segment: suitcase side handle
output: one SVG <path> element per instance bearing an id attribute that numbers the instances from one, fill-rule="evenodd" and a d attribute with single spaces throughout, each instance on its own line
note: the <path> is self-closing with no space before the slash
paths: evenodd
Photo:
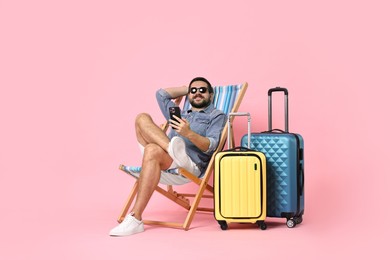
<path id="1" fill-rule="evenodd" d="M 255 151 L 255 150 L 247 148 L 248 147 L 241 146 L 237 146 L 239 147 L 235 147 L 230 149 L 224 150 L 227 151 L 245 151 L 243 152 L 250 151 Z"/>
<path id="2" fill-rule="evenodd" d="M 268 130 L 271 131 L 272 129 L 272 93 L 275 92 L 284 92 L 284 97 L 285 119 L 285 132 L 289 132 L 289 124 L 288 101 L 288 90 L 285 88 L 280 87 L 276 87 L 268 90 Z"/>
<path id="3" fill-rule="evenodd" d="M 304 187 L 304 181 L 305 183 L 304 176 L 304 171 L 302 167 L 302 165 L 300 166 L 301 168 L 300 173 L 301 177 L 300 180 L 301 180 L 300 184 L 300 188 L 299 195 L 301 196 L 303 195 Z"/>
<path id="4" fill-rule="evenodd" d="M 233 119 L 233 117 L 238 116 L 246 116 L 248 120 L 248 149 L 250 146 L 250 136 L 251 132 L 250 129 L 251 121 L 251 117 L 249 112 L 231 112 L 233 113 L 229 113 L 228 118 L 228 138 L 227 136 L 228 142 L 228 149 L 231 149 L 231 130 Z"/>
<path id="5" fill-rule="evenodd" d="M 271 130 L 264 131 L 261 133 L 273 133 L 277 132 L 282 133 L 287 133 L 283 130 L 279 129 L 273 129 Z"/>

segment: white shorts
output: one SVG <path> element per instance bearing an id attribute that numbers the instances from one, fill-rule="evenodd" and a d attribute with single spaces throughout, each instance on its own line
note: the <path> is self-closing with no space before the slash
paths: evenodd
<path id="1" fill-rule="evenodd" d="M 178 173 L 178 168 L 179 166 L 173 161 L 169 168 L 166 170 L 161 171 L 160 183 L 167 185 L 182 185 L 191 182 L 191 181 L 182 175 Z M 191 162 L 191 169 L 186 169 L 191 173 L 195 175 L 195 176 L 199 176 L 200 175 L 200 171 L 199 169 L 193 161 L 189 158 Z M 129 170 L 129 174 L 130 174 L 135 177 L 138 178 L 140 174 L 141 173 L 133 170 Z M 142 154 L 144 154 L 144 148 L 139 142 L 138 145 L 140 149 Z"/>

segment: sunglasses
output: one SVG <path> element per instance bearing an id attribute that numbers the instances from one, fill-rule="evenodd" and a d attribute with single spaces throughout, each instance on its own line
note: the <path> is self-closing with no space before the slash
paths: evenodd
<path id="1" fill-rule="evenodd" d="M 206 93 L 208 89 L 206 88 L 208 87 L 201 87 L 199 88 L 193 87 L 190 88 L 190 93 L 193 94 L 194 94 L 199 90 L 200 93 Z"/>

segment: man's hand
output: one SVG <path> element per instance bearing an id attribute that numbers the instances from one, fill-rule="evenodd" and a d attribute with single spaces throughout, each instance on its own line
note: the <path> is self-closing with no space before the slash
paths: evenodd
<path id="1" fill-rule="evenodd" d="M 182 119 L 174 115 L 172 116 L 176 119 L 174 120 L 170 119 L 169 121 L 169 125 L 178 133 L 182 136 L 187 137 L 191 130 L 190 127 L 190 125 L 186 119 Z"/>
<path id="2" fill-rule="evenodd" d="M 201 150 L 203 151 L 207 151 L 210 144 L 210 140 L 206 137 L 202 136 L 191 130 L 189 122 L 185 119 L 179 118 L 174 115 L 175 120 L 170 119 L 169 121 L 169 125 L 178 133 L 182 136 L 187 138 Z"/>

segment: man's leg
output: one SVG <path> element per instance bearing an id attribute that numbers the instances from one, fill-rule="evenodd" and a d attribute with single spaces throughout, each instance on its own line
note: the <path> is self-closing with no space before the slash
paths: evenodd
<path id="1" fill-rule="evenodd" d="M 148 203 L 159 181 L 162 169 L 167 169 L 172 163 L 172 159 L 162 148 L 155 144 L 149 144 L 145 146 L 141 172 L 139 182 L 137 198 L 131 214 L 127 215 L 125 219 L 117 226 L 110 231 L 110 236 L 125 236 L 143 232 L 144 230 L 142 219 L 142 214 Z"/>
<path id="2" fill-rule="evenodd" d="M 140 174 L 137 198 L 133 209 L 134 217 L 140 220 L 142 219 L 142 214 L 154 191 L 160 180 L 161 170 L 167 169 L 172 163 L 172 159 L 167 152 L 170 140 L 162 129 L 155 124 L 151 116 L 145 113 L 141 113 L 137 117 L 135 121 L 136 136 L 139 143 L 144 146 L 144 152 L 142 164 L 142 169 Z"/>
<path id="3" fill-rule="evenodd" d="M 148 203 L 154 191 L 158 184 L 160 179 L 161 171 L 167 169 L 172 163 L 172 159 L 162 148 L 154 144 L 150 144 L 145 147 L 142 165 L 142 168 L 139 180 L 139 185 L 137 197 L 135 204 L 132 211 L 134 213 L 134 217 L 141 221 L 142 218 L 142 214 Z"/>
<path id="4" fill-rule="evenodd" d="M 115 236 L 123 236 L 135 234 L 144 231 L 142 220 L 142 214 L 160 180 L 161 171 L 169 168 L 173 161 L 167 152 L 170 140 L 162 129 L 156 125 L 148 114 L 142 113 L 137 116 L 135 123 L 136 136 L 138 141 L 144 148 L 142 167 L 139 180 L 137 197 L 131 214 L 127 215 L 125 219 L 116 227 L 110 231 L 110 235 Z"/>
<path id="5" fill-rule="evenodd" d="M 144 113 L 140 113 L 137 117 L 135 121 L 135 126 L 136 136 L 138 141 L 141 145 L 145 147 L 149 144 L 155 144 L 157 145 L 167 152 L 168 151 L 169 139 L 164 131 L 162 131 L 160 127 L 154 123 L 150 115 Z"/>

